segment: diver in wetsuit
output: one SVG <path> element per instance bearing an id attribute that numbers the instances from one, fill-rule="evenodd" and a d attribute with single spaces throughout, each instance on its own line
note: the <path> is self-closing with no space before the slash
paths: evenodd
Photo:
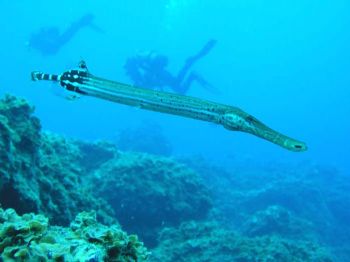
<path id="1" fill-rule="evenodd" d="M 32 34 L 28 43 L 28 46 L 32 48 L 37 50 L 44 55 L 54 55 L 67 43 L 82 29 L 89 26 L 93 28 L 98 31 L 102 31 L 92 23 L 94 19 L 94 15 L 90 14 L 86 14 L 75 22 L 73 22 L 62 34 L 57 27 L 45 27 L 40 29 L 39 31 Z"/>
<path id="2" fill-rule="evenodd" d="M 215 91 L 213 87 L 199 75 L 194 72 L 190 72 L 191 67 L 201 58 L 208 54 L 215 45 L 217 40 L 209 40 L 206 44 L 197 54 L 186 59 L 185 63 L 177 75 L 171 74 L 166 68 L 168 64 L 168 59 L 166 56 L 152 52 L 144 54 L 137 54 L 136 56 L 128 58 L 124 66 L 126 73 L 132 80 L 135 86 L 158 90 L 163 90 L 165 86 L 170 88 L 175 92 L 181 94 L 186 94 L 193 82 L 196 81 L 203 87 L 211 91 Z"/>

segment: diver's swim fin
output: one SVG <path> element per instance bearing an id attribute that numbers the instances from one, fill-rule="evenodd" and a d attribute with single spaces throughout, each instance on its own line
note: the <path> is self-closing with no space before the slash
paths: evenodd
<path id="1" fill-rule="evenodd" d="M 213 39 L 212 39 L 210 40 L 206 43 L 206 44 L 199 52 L 195 57 L 197 57 L 197 59 L 198 59 L 208 54 L 215 45 L 216 45 L 217 41 Z"/>
<path id="2" fill-rule="evenodd" d="M 181 83 L 190 69 L 194 64 L 196 62 L 201 58 L 209 53 L 211 49 L 215 46 L 217 41 L 213 39 L 210 39 L 205 45 L 197 54 L 186 59 L 184 66 L 182 67 L 177 76 L 177 81 Z M 186 88 L 185 88 L 186 90 L 188 89 Z"/>
<path id="3" fill-rule="evenodd" d="M 216 44 L 217 41 L 213 39 L 210 39 L 205 45 L 198 53 L 193 56 L 189 57 L 186 61 L 184 68 L 188 69 L 198 60 L 203 57 L 207 55 Z"/>
<path id="4" fill-rule="evenodd" d="M 77 25 L 80 27 L 89 27 L 95 31 L 99 33 L 105 33 L 105 31 L 100 27 L 95 24 L 94 23 L 95 16 L 93 14 L 89 13 L 83 16 L 77 21 Z"/>

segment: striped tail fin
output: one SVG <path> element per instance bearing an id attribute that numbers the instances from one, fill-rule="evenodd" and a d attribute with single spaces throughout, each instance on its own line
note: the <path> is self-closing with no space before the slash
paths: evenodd
<path id="1" fill-rule="evenodd" d="M 61 75 L 51 74 L 44 73 L 39 71 L 35 71 L 31 73 L 31 79 L 34 81 L 44 80 L 57 82 L 60 81 Z"/>

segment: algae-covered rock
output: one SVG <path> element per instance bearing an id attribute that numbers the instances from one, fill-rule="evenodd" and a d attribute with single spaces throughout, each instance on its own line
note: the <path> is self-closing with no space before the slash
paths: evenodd
<path id="1" fill-rule="evenodd" d="M 72 141 L 60 136 L 41 132 L 39 120 L 32 115 L 34 109 L 24 100 L 8 95 L 0 101 L 0 204 L 5 208 L 13 208 L 21 214 L 29 212 L 45 213 L 56 224 L 67 224 L 74 218 L 74 214 L 84 210 L 98 210 L 98 215 L 104 222 L 109 223 L 113 221 L 113 213 L 108 204 L 101 199 L 93 196 L 91 188 L 84 186 L 86 170 L 81 164 L 85 159 L 80 147 Z"/>
<path id="2" fill-rule="evenodd" d="M 192 221 L 183 223 L 179 228 L 166 228 L 161 232 L 159 240 L 160 244 L 152 253 L 152 260 L 158 262 L 186 261 L 197 262 L 222 262 L 243 261 L 241 262 L 272 261 L 312 262 L 316 261 L 321 262 L 328 262 L 333 260 L 324 248 L 310 242 L 304 241 L 292 241 L 277 237 L 261 237 L 251 238 L 245 237 L 224 228 L 216 222 L 204 222 L 200 223 Z"/>
<path id="3" fill-rule="evenodd" d="M 143 261 L 148 254 L 134 235 L 128 236 L 117 225 L 106 227 L 96 222 L 96 215 L 92 213 L 81 213 L 74 219 L 75 214 L 84 210 L 97 210 L 97 217 L 106 223 L 115 223 L 116 217 L 128 232 L 136 233 L 151 246 L 159 245 L 155 250 L 154 261 L 329 261 L 325 250 L 307 240 L 319 239 L 333 246 L 336 254 L 350 254 L 348 246 L 350 228 L 348 224 L 350 217 L 348 210 L 350 185 L 349 178 L 337 174 L 332 170 L 315 169 L 310 171 L 301 168 L 287 169 L 274 167 L 268 170 L 254 171 L 246 165 L 241 173 L 236 167 L 225 170 L 207 164 L 205 160 L 187 161 L 197 172 L 171 159 L 142 153 L 120 152 L 112 145 L 105 142 L 91 143 L 74 140 L 41 131 L 39 120 L 32 115 L 34 109 L 26 101 L 7 95 L 0 103 L 0 205 L 5 208 L 15 208 L 20 215 L 29 212 L 43 213 L 46 217 L 31 214 L 19 216 L 12 210 L 0 210 L 0 253 L 5 261 L 55 261 Z M 228 222 L 238 233 L 225 230 L 221 225 L 210 222 L 185 222 L 193 219 L 206 220 L 209 211 L 215 219 Z M 148 142 L 124 149 L 145 151 L 152 144 Z M 53 224 L 66 225 L 73 220 L 69 228 L 49 226 L 47 216 Z M 155 154 L 168 154 L 164 148 Z M 126 147 L 131 136 L 126 132 Z M 214 213 L 212 207 L 213 199 L 215 203 Z M 159 230 L 161 235 L 157 242 Z"/>
<path id="4" fill-rule="evenodd" d="M 316 238 L 325 243 L 338 247 L 350 242 L 350 227 L 348 221 L 350 221 L 350 215 L 347 211 L 350 204 L 350 181 L 348 176 L 340 173 L 333 169 L 309 166 L 297 166 L 291 170 L 280 168 L 260 170 L 261 172 L 236 174 L 235 177 L 241 183 L 234 192 L 228 192 L 227 196 L 230 203 L 235 204 L 227 211 L 237 213 L 237 209 L 240 210 L 241 219 L 245 221 L 253 215 L 266 209 L 270 206 L 277 205 L 282 207 L 297 215 L 299 219 L 309 221 L 313 226 L 313 232 Z M 309 233 L 308 228 L 305 226 L 305 231 Z M 245 185 L 249 183 L 249 188 Z"/>
<path id="5" fill-rule="evenodd" d="M 146 154 L 126 153 L 121 153 L 118 157 L 109 161 L 103 165 L 93 175 L 92 182 L 98 195 L 106 199 L 116 212 L 118 219 L 122 226 L 130 232 L 136 232 L 149 245 L 154 243 L 156 232 L 159 228 L 168 225 L 176 225 L 184 220 L 205 218 L 211 206 L 211 199 L 207 189 L 198 175 L 193 171 L 185 166 L 170 159 Z"/>
<path id="6" fill-rule="evenodd" d="M 38 178 L 40 189 L 40 200 L 47 204 L 39 210 L 50 216 L 53 222 L 66 225 L 73 219 L 75 214 L 84 210 L 93 209 L 98 211 L 98 216 L 104 223 L 111 223 L 113 220 L 114 212 L 104 200 L 95 196 L 90 186 L 86 185 L 87 171 L 81 162 L 85 160 L 79 145 L 76 142 L 54 134 L 43 133 L 42 138 L 42 144 L 40 150 L 40 162 L 39 167 L 41 172 Z"/>
<path id="7" fill-rule="evenodd" d="M 287 238 L 296 239 L 312 239 L 314 236 L 314 228 L 311 222 L 297 217 L 290 211 L 283 207 L 274 205 L 262 210 L 257 212 L 246 221 L 243 225 L 241 232 L 248 236 L 256 236 L 275 235 Z"/>
<path id="8" fill-rule="evenodd" d="M 35 176 L 39 172 L 36 165 L 39 161 L 38 152 L 41 137 L 40 132 L 40 124 L 38 119 L 32 116 L 33 108 L 25 100 L 16 98 L 7 94 L 0 102 L 0 201 L 3 206 L 9 206 L 23 210 L 25 212 L 37 209 L 37 197 L 36 193 L 39 189 Z M 26 192 L 23 194 L 20 192 Z M 21 199 L 21 201 L 16 200 Z"/>
<path id="9" fill-rule="evenodd" d="M 81 157 L 79 160 L 79 165 L 83 167 L 88 172 L 92 171 L 99 168 L 104 163 L 118 155 L 117 149 L 115 145 L 106 141 L 98 141 L 94 143 L 75 140 L 74 144 L 79 148 Z"/>
<path id="10" fill-rule="evenodd" d="M 41 215 L 27 214 L 20 216 L 12 209 L 4 210 L 0 208 L 0 250 L 1 258 L 5 261 L 91 261 L 116 261 L 120 262 L 147 261 L 149 254 L 147 250 L 135 235 L 128 235 L 117 225 L 108 227 L 98 223 L 94 212 L 84 212 L 79 214 L 69 227 L 50 226 L 47 218 Z"/>
<path id="11" fill-rule="evenodd" d="M 22 161 L 33 161 L 33 159 L 40 143 L 40 128 L 41 128 L 39 119 L 33 116 L 34 108 L 27 103 L 26 100 L 17 98 L 13 96 L 7 95 L 0 101 L 0 125 L 3 132 L 1 132 L 1 140 L 0 144 L 8 149 L 14 153 L 16 148 L 20 153 Z M 10 156 L 9 161 L 13 160 Z"/>
<path id="12" fill-rule="evenodd" d="M 205 177 L 205 181 L 213 194 L 215 201 L 214 205 L 218 214 L 215 218 L 220 220 L 244 234 L 251 236 L 276 234 L 292 240 L 303 239 L 315 240 L 326 245 L 332 249 L 332 253 L 337 256 L 337 261 L 349 261 L 350 257 L 349 245 L 350 241 L 350 212 L 348 212 L 350 204 L 350 180 L 348 174 L 342 173 L 335 168 L 317 165 L 307 162 L 299 164 L 279 164 L 275 162 L 261 165 L 236 161 L 225 171 L 195 158 L 195 161 L 186 161 L 192 168 Z M 270 207 L 280 207 L 275 209 Z"/>
<path id="13" fill-rule="evenodd" d="M 90 143 L 74 140 L 40 130 L 39 120 L 32 116 L 33 109 L 26 101 L 10 96 L 0 100 L 0 168 L 0 204 L 5 208 L 14 208 L 20 214 L 31 212 L 44 213 L 55 224 L 66 225 L 73 219 L 75 214 L 84 210 L 97 210 L 99 219 L 107 223 L 114 221 L 114 211 L 124 227 L 132 232 L 140 233 L 145 240 L 156 238 L 156 232 L 162 225 L 175 225 L 184 220 L 190 219 L 205 218 L 208 211 L 211 207 L 211 200 L 207 189 L 200 178 L 196 173 L 171 159 L 146 154 L 126 153 L 119 152 L 113 145 L 104 142 Z"/>

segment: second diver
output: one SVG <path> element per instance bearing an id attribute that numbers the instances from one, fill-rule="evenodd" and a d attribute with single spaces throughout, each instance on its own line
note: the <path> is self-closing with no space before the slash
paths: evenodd
<path id="1" fill-rule="evenodd" d="M 206 80 L 194 71 L 190 71 L 195 62 L 207 55 L 216 44 L 216 40 L 209 40 L 198 53 L 187 58 L 184 65 L 176 75 L 168 71 L 167 66 L 169 61 L 167 56 L 155 52 L 141 53 L 127 59 L 127 60 L 124 66 L 126 73 L 131 79 L 135 86 L 143 87 L 155 90 L 164 90 L 164 88 L 169 88 L 176 93 L 181 94 L 186 94 L 190 88 L 193 82 L 197 82 L 204 88 L 211 91 L 216 91 Z"/>

